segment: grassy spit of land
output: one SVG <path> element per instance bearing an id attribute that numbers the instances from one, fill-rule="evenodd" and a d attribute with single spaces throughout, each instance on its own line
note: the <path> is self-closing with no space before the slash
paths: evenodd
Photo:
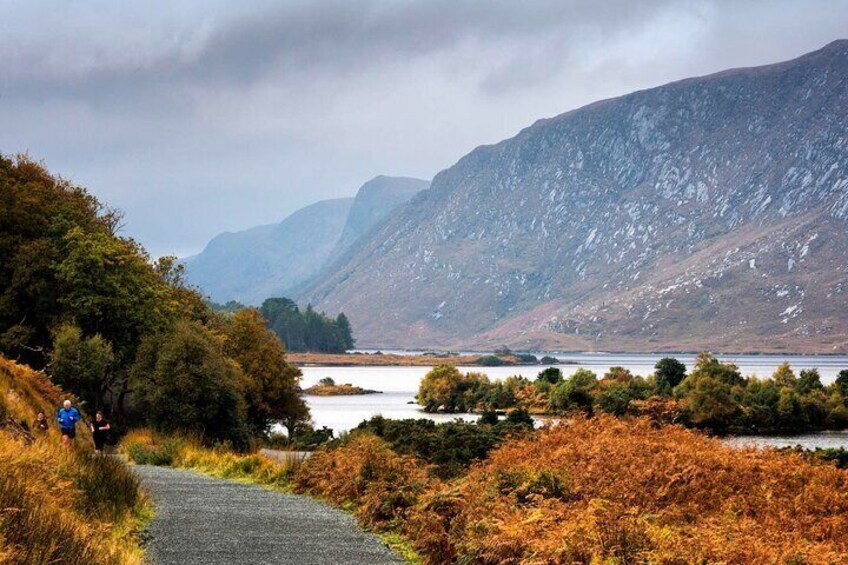
<path id="1" fill-rule="evenodd" d="M 51 418 L 51 429 L 45 435 L 33 435 L 29 425 L 40 409 L 51 416 L 64 397 L 62 391 L 50 383 L 45 375 L 0 358 L 0 562 L 18 565 L 42 565 L 46 563 L 140 565 L 144 559 L 137 535 L 151 515 L 151 508 L 141 491 L 137 480 L 121 459 L 95 456 L 90 436 L 85 426 L 80 426 L 74 450 L 66 450 L 61 445 L 58 431 Z"/>
<path id="2" fill-rule="evenodd" d="M 436 366 L 447 363 L 457 366 L 491 366 L 495 363 L 499 365 L 519 365 L 523 362 L 520 357 L 512 354 L 502 355 L 459 354 L 447 353 L 430 353 L 415 355 L 388 353 L 342 353 L 338 354 L 326 353 L 302 353 L 288 352 L 287 359 L 290 363 L 300 366 L 320 365 L 325 366 Z"/>

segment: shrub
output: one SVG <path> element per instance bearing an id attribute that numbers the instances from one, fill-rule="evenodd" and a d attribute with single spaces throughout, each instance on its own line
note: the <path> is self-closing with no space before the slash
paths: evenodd
<path id="1" fill-rule="evenodd" d="M 410 507 L 417 503 L 421 494 L 432 482 L 424 466 L 411 457 L 398 455 L 382 440 L 368 433 L 361 433 L 353 437 L 341 447 L 333 450 L 321 450 L 305 461 L 295 476 L 294 484 L 296 491 L 312 493 L 343 507 L 353 505 L 357 516 L 364 525 L 379 531 L 401 522 Z"/>
<path id="2" fill-rule="evenodd" d="M 476 364 L 482 366 L 494 367 L 507 365 L 506 361 L 496 355 L 485 355 L 480 357 L 476 360 Z"/>
<path id="3" fill-rule="evenodd" d="M 686 367 L 683 363 L 676 359 L 667 357 L 658 361 L 655 366 L 655 386 L 658 394 L 666 396 L 670 395 L 673 389 L 682 382 L 686 375 Z"/>

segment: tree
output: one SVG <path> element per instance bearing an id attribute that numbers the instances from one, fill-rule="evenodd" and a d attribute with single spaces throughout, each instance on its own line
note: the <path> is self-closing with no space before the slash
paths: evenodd
<path id="1" fill-rule="evenodd" d="M 452 365 L 440 365 L 429 371 L 421 381 L 417 398 L 418 402 L 429 412 L 441 411 L 450 412 L 463 412 L 473 410 L 485 404 L 492 390 L 492 386 L 485 374 L 471 372 L 464 375 Z"/>
<path id="2" fill-rule="evenodd" d="M 64 324 L 55 329 L 52 354 L 51 373 L 57 384 L 67 390 L 74 390 L 92 417 L 96 410 L 104 409 L 106 393 L 110 390 L 115 360 L 111 345 L 99 335 L 84 338 L 80 329 L 73 325 Z"/>
<path id="3" fill-rule="evenodd" d="M 462 379 L 462 373 L 453 365 L 440 365 L 430 370 L 421 381 L 417 395 L 417 400 L 427 412 L 435 412 L 441 410 L 452 411 L 459 386 Z"/>
<path id="4" fill-rule="evenodd" d="M 814 391 L 823 391 L 824 387 L 821 382 L 819 371 L 815 368 L 810 369 L 805 369 L 800 372 L 798 381 L 796 385 L 798 392 L 802 394 L 807 394 Z"/>
<path id="5" fill-rule="evenodd" d="M 655 384 L 658 394 L 665 396 L 670 395 L 673 389 L 685 379 L 686 375 L 686 365 L 674 358 L 666 357 L 658 361 L 655 366 Z"/>
<path id="6" fill-rule="evenodd" d="M 797 379 L 788 362 L 784 362 L 774 371 L 772 378 L 778 386 L 783 387 L 795 388 L 797 383 Z"/>
<path id="7" fill-rule="evenodd" d="M 738 411 L 738 405 L 731 392 L 731 386 L 727 383 L 703 372 L 688 376 L 687 381 L 692 380 L 689 384 L 690 390 L 686 398 L 688 408 L 692 423 L 698 426 L 705 427 L 718 431 L 725 431 L 732 422 Z"/>
<path id="8" fill-rule="evenodd" d="M 355 348 L 355 340 L 353 339 L 351 326 L 349 320 L 343 312 L 336 317 L 335 324 L 338 333 L 338 337 L 341 347 L 345 350 L 349 350 Z"/>
<path id="9" fill-rule="evenodd" d="M 559 368 L 553 367 L 547 367 L 539 373 L 536 380 L 539 381 L 543 381 L 553 385 L 553 384 L 557 384 L 563 380 L 562 372 Z"/>
<path id="10" fill-rule="evenodd" d="M 837 377 L 835 381 L 835 387 L 839 390 L 843 397 L 848 397 L 848 369 L 844 369 L 839 372 Z"/>
<path id="11" fill-rule="evenodd" d="M 308 410 L 299 394 L 300 370 L 286 362 L 284 349 L 278 337 L 267 329 L 265 321 L 257 310 L 245 309 L 235 313 L 227 325 L 224 353 L 238 363 L 241 369 L 241 377 L 238 382 L 240 392 L 246 403 L 247 422 L 254 434 L 267 434 L 272 424 L 278 421 L 287 422 L 290 437 L 293 436 L 298 420 L 308 420 Z"/>
<path id="12" fill-rule="evenodd" d="M 201 323 L 183 320 L 175 323 L 171 331 L 148 336 L 141 344 L 136 361 L 132 368 L 132 381 L 137 388 L 139 403 L 148 425 L 164 433 L 186 433 L 196 435 L 204 441 L 230 441 L 238 448 L 248 447 L 249 439 L 244 402 L 239 393 L 238 383 L 243 377 L 238 366 L 224 355 L 220 342 Z"/>
<path id="13" fill-rule="evenodd" d="M 593 401 L 593 391 L 598 384 L 597 377 L 594 372 L 584 368 L 579 368 L 569 379 L 557 385 L 550 395 L 550 405 L 552 409 L 562 411 L 576 408 L 585 410 L 591 413 Z"/>

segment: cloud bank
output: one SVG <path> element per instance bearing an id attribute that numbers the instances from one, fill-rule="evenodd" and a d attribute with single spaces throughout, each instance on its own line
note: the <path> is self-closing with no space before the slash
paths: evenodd
<path id="1" fill-rule="evenodd" d="M 450 0 L 238 2 L 183 0 L 156 5 L 138 2 L 0 1 L 0 152 L 27 152 L 126 212 L 127 231 L 156 254 L 197 252 L 214 233 L 278 221 L 297 208 L 319 199 L 353 194 L 360 184 L 379 173 L 431 177 L 479 144 L 497 142 L 535 121 L 604 98 L 694 75 L 788 59 L 848 35 L 848 1 L 704 1 L 654 0 L 479 2 Z"/>

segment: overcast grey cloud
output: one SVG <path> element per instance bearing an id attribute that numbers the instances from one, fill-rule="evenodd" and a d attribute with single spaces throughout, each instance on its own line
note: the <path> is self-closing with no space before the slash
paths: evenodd
<path id="1" fill-rule="evenodd" d="M 361 183 L 380 173 L 429 178 L 478 145 L 505 139 L 539 118 L 552 116 L 596 100 L 724 68 L 770 63 L 791 58 L 848 35 L 848 0 L 626 1 L 342 1 L 238 2 L 187 0 L 152 2 L 0 0 L 0 152 L 27 152 L 126 212 L 126 232 L 143 242 L 153 254 L 196 252 L 216 233 L 277 221 L 314 200 L 352 194 Z"/>

